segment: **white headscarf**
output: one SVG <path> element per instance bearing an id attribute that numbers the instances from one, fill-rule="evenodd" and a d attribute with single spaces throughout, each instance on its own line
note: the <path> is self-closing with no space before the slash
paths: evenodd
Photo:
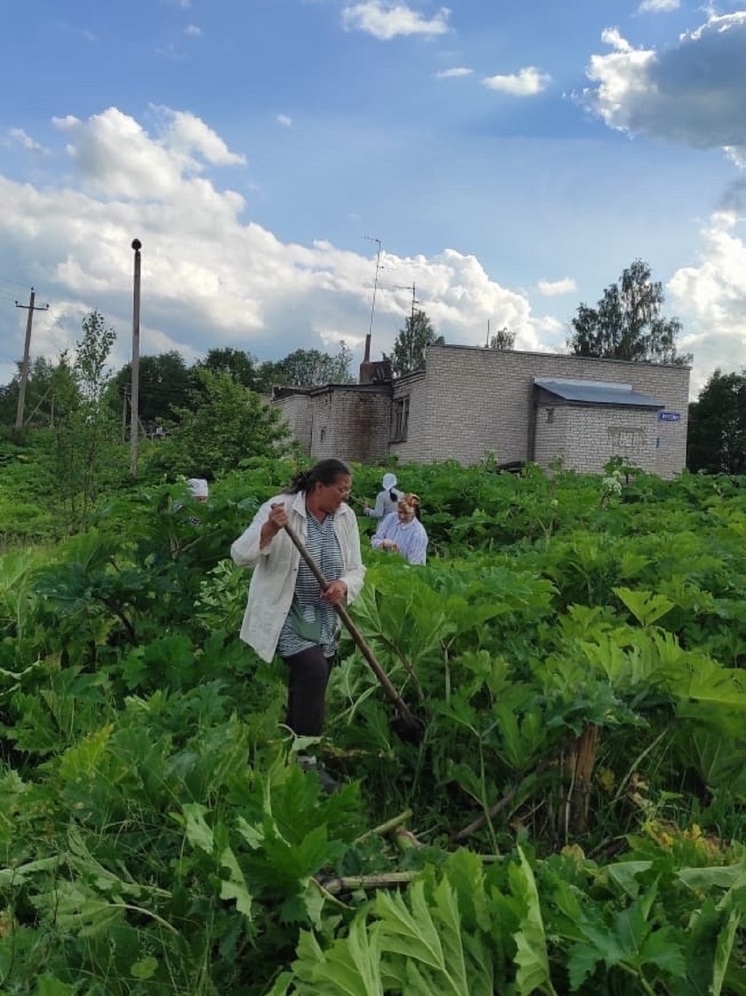
<path id="1" fill-rule="evenodd" d="M 209 495 L 209 489 L 207 480 L 193 478 L 187 480 L 187 488 L 194 499 L 202 498 L 207 498 Z"/>
<path id="2" fill-rule="evenodd" d="M 389 491 L 394 488 L 397 484 L 397 478 L 395 474 L 391 473 L 385 473 L 382 480 L 383 490 Z"/>

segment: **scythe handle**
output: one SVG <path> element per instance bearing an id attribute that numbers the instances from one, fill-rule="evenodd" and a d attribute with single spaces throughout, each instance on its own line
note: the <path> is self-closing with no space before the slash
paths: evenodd
<path id="1" fill-rule="evenodd" d="M 334 609 L 377 678 L 387 696 L 399 713 L 401 717 L 409 722 L 417 723 L 417 721 L 387 675 L 360 631 L 350 616 L 346 607 L 341 604 L 333 604 Z M 324 591 L 329 587 L 329 583 L 312 558 L 292 526 L 286 524 L 284 528 L 303 559 Z"/>

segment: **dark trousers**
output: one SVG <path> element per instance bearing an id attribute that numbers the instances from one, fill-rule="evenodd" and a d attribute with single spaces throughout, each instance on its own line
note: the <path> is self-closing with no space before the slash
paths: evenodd
<path id="1" fill-rule="evenodd" d="M 325 711 L 325 693 L 329 678 L 332 662 L 325 657 L 321 646 L 314 646 L 284 659 L 289 671 L 288 688 L 288 702 L 286 716 L 286 724 L 296 735 L 309 736 L 320 736 L 323 730 Z"/>

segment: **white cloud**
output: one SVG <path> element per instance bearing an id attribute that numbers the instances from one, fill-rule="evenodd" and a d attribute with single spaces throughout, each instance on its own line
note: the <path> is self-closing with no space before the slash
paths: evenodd
<path id="1" fill-rule="evenodd" d="M 288 128 L 292 127 L 293 122 L 292 118 L 288 115 L 284 114 L 276 114 L 276 121 L 283 126 Z"/>
<path id="2" fill-rule="evenodd" d="M 435 74 L 437 78 L 444 79 L 467 77 L 473 74 L 473 70 L 466 67 L 454 67 L 448 69 L 439 71 Z"/>
<path id="3" fill-rule="evenodd" d="M 47 149 L 28 135 L 24 129 L 20 128 L 11 128 L 8 132 L 8 136 L 12 141 L 28 151 L 44 155 L 48 153 Z"/>
<path id="4" fill-rule="evenodd" d="M 187 36 L 196 37 L 201 37 L 203 33 L 201 28 L 193 24 L 189 24 L 184 28 L 184 32 Z"/>
<path id="5" fill-rule="evenodd" d="M 551 77 L 532 66 L 521 68 L 517 74 L 499 75 L 484 78 L 482 82 L 487 88 L 518 97 L 531 96 L 541 93 L 551 81 Z"/>
<path id="6" fill-rule="evenodd" d="M 608 54 L 592 55 L 587 75 L 594 85 L 583 92 L 581 101 L 610 127 L 631 134 L 643 134 L 700 148 L 723 147 L 736 162 L 746 165 L 746 119 L 743 113 L 743 94 L 746 87 L 746 9 L 727 15 L 711 14 L 706 23 L 680 37 L 677 45 L 659 53 L 652 49 L 634 48 L 613 28 L 603 33 L 602 40 L 614 50 Z"/>
<path id="7" fill-rule="evenodd" d="M 391 0 L 363 0 L 365 1 L 343 8 L 342 13 L 342 22 L 345 30 L 359 30 L 367 33 L 380 40 L 390 40 L 400 35 L 413 35 L 436 36 L 445 34 L 448 30 L 447 20 L 450 12 L 446 7 L 441 8 L 434 17 L 427 19 L 404 3 L 391 2 Z"/>
<path id="8" fill-rule="evenodd" d="M 543 296 L 549 297 L 561 295 L 574 292 L 578 289 L 575 279 L 570 277 L 566 277 L 555 281 L 540 280 L 538 284 L 539 293 Z"/>
<path id="9" fill-rule="evenodd" d="M 96 190 L 106 195 L 146 200 L 167 198 L 177 189 L 183 172 L 197 173 L 205 169 L 202 160 L 215 165 L 236 165 L 245 163 L 244 157 L 230 152 L 224 142 L 198 118 L 188 112 L 174 112 L 167 108 L 153 108 L 162 126 L 160 137 L 154 139 L 131 117 L 113 107 L 83 122 L 73 116 L 52 119 L 55 126 L 69 134 L 71 140 L 67 147 L 68 155 L 74 160 L 84 179 Z"/>
<path id="10" fill-rule="evenodd" d="M 743 332 L 746 325 L 746 245 L 737 230 L 739 225 L 736 214 L 723 209 L 712 215 L 702 233 L 703 245 L 698 264 L 677 269 L 667 286 L 668 296 L 667 305 L 683 322 L 680 351 L 694 353 L 695 365 L 692 376 L 692 390 L 698 392 L 715 369 L 720 367 L 724 372 L 738 370 L 746 364 L 746 343 Z"/>
<path id="11" fill-rule="evenodd" d="M 671 12 L 679 9 L 681 5 L 680 0 L 643 0 L 638 9 L 640 13 L 650 12 L 654 13 Z"/>
<path id="12" fill-rule="evenodd" d="M 230 151 L 222 139 L 199 118 L 189 112 L 175 111 L 168 108 L 154 106 L 153 110 L 161 114 L 167 126 L 162 138 L 162 144 L 171 151 L 190 156 L 192 152 L 201 155 L 207 162 L 221 166 L 245 164 L 245 157 Z M 194 160 L 189 159 L 190 165 L 195 169 Z"/>
<path id="13" fill-rule="evenodd" d="M 357 346 L 368 330 L 375 258 L 342 249 L 322 239 L 310 245 L 281 242 L 271 231 L 244 217 L 245 200 L 233 190 L 218 188 L 213 180 L 195 171 L 196 154 L 218 163 L 236 158 L 206 124 L 190 114 L 160 111 L 170 127 L 154 134 L 114 107 L 85 121 L 69 116 L 56 122 L 66 133 L 73 174 L 64 181 L 37 187 L 0 176 L 0 271 L 28 272 L 57 317 L 37 343 L 39 351 L 52 356 L 79 337 L 81 316 L 96 307 L 120 333 L 116 363 L 127 361 L 131 320 L 132 238 L 142 240 L 142 350 L 149 353 L 175 348 L 191 358 L 217 345 L 250 350 L 262 358 L 279 358 L 298 347 L 323 346 L 342 337 Z M 448 342 L 482 345 L 488 319 L 494 328 L 506 326 L 517 333 L 520 345 L 551 348 L 548 319 L 535 320 L 526 297 L 493 281 L 476 257 L 448 248 L 433 256 L 400 257 L 385 252 L 383 262 L 402 284 L 415 282 L 421 305 Z M 408 291 L 380 289 L 376 304 L 373 343 L 374 356 L 389 350 L 412 302 Z M 18 319 L 14 349 L 22 348 L 22 319 Z"/>

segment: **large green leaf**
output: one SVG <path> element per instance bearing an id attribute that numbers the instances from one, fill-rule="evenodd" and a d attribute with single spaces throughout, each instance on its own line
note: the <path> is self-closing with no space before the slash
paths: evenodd
<path id="1" fill-rule="evenodd" d="M 518 969 L 516 976 L 516 990 L 519 996 L 526 996 L 537 991 L 550 994 L 556 994 L 551 979 L 545 932 L 539 896 L 533 871 L 522 849 L 518 848 L 519 864 L 511 866 L 510 878 L 514 894 L 522 901 L 524 908 L 519 928 L 513 936 L 517 945 L 516 962 Z"/>

